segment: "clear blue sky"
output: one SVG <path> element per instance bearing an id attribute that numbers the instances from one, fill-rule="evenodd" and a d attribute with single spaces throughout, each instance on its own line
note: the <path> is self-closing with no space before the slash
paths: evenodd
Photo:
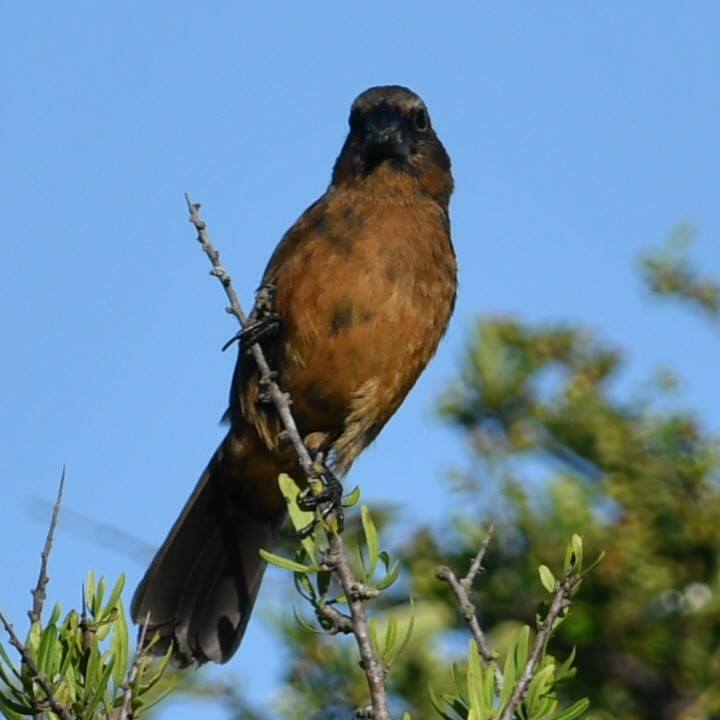
<path id="1" fill-rule="evenodd" d="M 627 389 L 643 381 L 659 363 L 677 367 L 685 379 L 683 401 L 697 408 L 710 427 L 720 427 L 720 342 L 700 320 L 648 298 L 637 276 L 638 252 L 660 244 L 678 221 L 689 220 L 701 233 L 693 251 L 701 268 L 720 274 L 720 5 L 714 2 L 440 3 L 423 2 L 301 3 L 83 2 L 10 3 L 3 8 L 0 194 L 3 203 L 0 320 L 3 347 L 0 380 L 0 606 L 22 629 L 45 529 L 32 512 L 32 498 L 52 499 L 63 463 L 69 468 L 65 508 L 100 518 L 148 544 L 145 551 L 119 533 L 88 539 L 77 520 L 64 516 L 51 562 L 50 596 L 76 606 L 87 569 L 112 577 L 126 571 L 129 595 L 218 442 L 234 356 L 218 350 L 236 329 L 186 220 L 183 191 L 204 204 L 203 215 L 247 305 L 274 244 L 302 210 L 323 192 L 346 130 L 347 111 L 355 94 L 374 84 L 401 83 L 420 93 L 453 160 L 457 190 L 450 210 L 462 279 L 457 310 L 448 336 L 432 366 L 377 442 L 354 468 L 350 482 L 362 482 L 365 500 L 398 500 L 416 484 L 403 516 L 435 522 L 441 516 L 444 468 L 467 461 L 460 440 L 432 419 L 433 399 L 458 364 L 465 331 L 478 313 L 517 313 L 530 321 L 568 319 L 589 325 L 628 352 Z M 258 698 L 269 696 L 278 654 L 258 614 L 237 657 L 216 676 L 240 676 Z M 281 590 L 288 577 L 272 575 L 264 591 Z M 193 717 L 197 712 L 173 706 L 163 717 Z"/>

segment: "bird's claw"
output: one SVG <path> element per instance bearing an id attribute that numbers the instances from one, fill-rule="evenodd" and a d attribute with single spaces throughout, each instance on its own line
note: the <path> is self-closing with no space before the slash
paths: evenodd
<path id="1" fill-rule="evenodd" d="M 298 531 L 299 537 L 306 537 L 310 535 L 318 523 L 323 522 L 332 526 L 334 520 L 336 532 L 341 533 L 344 528 L 344 512 L 342 504 L 342 484 L 332 472 L 324 467 L 318 467 L 315 475 L 309 479 L 308 485 L 298 498 L 298 505 L 302 510 L 317 511 L 317 517 L 307 526 Z"/>
<path id="2" fill-rule="evenodd" d="M 234 343 L 239 342 L 243 351 L 247 351 L 252 346 L 276 336 L 280 328 L 280 316 L 274 309 L 276 287 L 271 284 L 263 284 L 256 293 L 256 302 L 249 319 L 248 325 L 241 330 L 222 347 L 223 352 Z"/>

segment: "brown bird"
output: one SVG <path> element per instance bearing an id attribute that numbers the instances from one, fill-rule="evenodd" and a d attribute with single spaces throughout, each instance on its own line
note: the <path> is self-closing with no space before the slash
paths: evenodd
<path id="1" fill-rule="evenodd" d="M 371 87 L 353 102 L 349 119 L 350 132 L 338 157 L 327 192 L 304 212 L 282 239 L 271 258 L 261 283 L 274 288 L 274 309 L 279 315 L 279 330 L 261 344 L 281 388 L 291 396 L 294 419 L 309 448 L 330 458 L 330 468 L 341 477 L 398 408 L 437 348 L 453 309 L 456 292 L 456 262 L 449 232 L 448 204 L 453 187 L 449 157 L 433 129 L 425 104 L 415 93 L 402 86 Z M 233 379 L 228 414 L 230 428 L 132 598 L 132 619 L 141 625 L 149 615 L 148 638 L 157 630 L 162 639 L 153 650 L 163 652 L 172 641 L 175 660 L 182 665 L 227 661 L 239 647 L 266 567 L 257 551 L 270 548 L 287 512 L 276 481 L 280 472 L 299 476 L 297 459 L 289 443 L 280 438 L 280 422 L 273 406 L 258 401 L 258 372 L 251 354 L 241 348 Z"/>

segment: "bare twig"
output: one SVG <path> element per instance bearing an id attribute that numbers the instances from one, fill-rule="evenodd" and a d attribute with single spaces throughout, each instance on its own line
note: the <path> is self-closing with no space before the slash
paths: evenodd
<path id="1" fill-rule="evenodd" d="M 369 627 L 365 610 L 364 599 L 358 592 L 358 583 L 353 574 L 340 535 L 333 533 L 329 533 L 329 539 L 330 547 L 327 559 L 328 565 L 334 569 L 340 581 L 350 609 L 354 631 L 361 659 L 361 665 L 366 676 L 370 692 L 374 720 L 390 720 L 385 687 L 385 669 L 377 657 L 370 638 Z"/>
<path id="2" fill-rule="evenodd" d="M 58 519 L 63 494 L 65 477 L 65 467 L 63 467 L 55 503 L 53 509 L 50 523 L 44 546 L 41 555 L 41 564 L 37 583 L 35 587 L 31 592 L 33 599 L 33 607 L 28 613 L 31 622 L 37 622 L 40 620 L 45 599 L 46 599 L 46 589 L 49 579 L 47 572 L 47 567 Z"/>
<path id="3" fill-rule="evenodd" d="M 476 576 L 484 570 L 482 563 L 493 534 L 494 526 L 491 526 L 476 555 L 472 562 L 467 574 L 462 580 L 458 580 L 452 570 L 446 566 L 441 566 L 436 569 L 436 577 L 449 584 L 456 598 L 464 620 L 467 624 L 476 643 L 482 659 L 488 664 L 495 663 L 495 657 L 488 644 L 477 617 L 476 609 L 469 596 L 469 590 Z"/>
<path id="4" fill-rule="evenodd" d="M 488 528 L 487 534 L 480 547 L 470 567 L 466 576 L 460 581 L 465 588 L 469 589 L 474 581 L 476 576 L 484 572 L 484 568 L 482 564 L 494 532 L 494 524 Z"/>
<path id="5" fill-rule="evenodd" d="M 539 626 L 529 657 L 507 705 L 499 716 L 497 720 L 513 720 L 516 709 L 525 696 L 532 679 L 535 668 L 547 643 L 556 621 L 570 604 L 569 597 L 573 589 L 582 578 L 579 574 L 572 573 L 567 575 L 563 580 L 557 582 L 550 607 L 546 616 Z"/>
<path id="6" fill-rule="evenodd" d="M 331 605 L 327 604 L 317 607 L 316 612 L 319 618 L 330 622 L 332 625 L 330 632 L 332 634 L 350 634 L 354 632 L 354 628 L 352 618 L 341 612 Z"/>
<path id="7" fill-rule="evenodd" d="M 312 475 L 313 462 L 301 438 L 291 413 L 287 395 L 280 390 L 259 344 L 255 343 L 250 348 L 259 370 L 262 383 L 266 387 L 279 414 L 286 432 L 295 450 L 303 470 L 308 477 Z M 190 221 L 197 230 L 197 238 L 213 267 L 212 274 L 219 279 L 230 302 L 229 312 L 237 318 L 242 328 L 247 328 L 249 321 L 247 315 L 243 312 L 232 284 L 231 278 L 221 263 L 219 254 L 212 244 L 206 231 L 206 224 L 198 215 L 201 204 L 192 202 L 187 193 L 185 197 L 190 215 Z"/>
<path id="8" fill-rule="evenodd" d="M 375 653 L 370 640 L 369 628 L 364 606 L 364 599 L 357 594 L 358 583 L 355 579 L 345 552 L 341 535 L 327 530 L 330 548 L 328 560 L 339 578 L 350 607 L 352 622 L 352 631 L 356 636 L 361 658 L 361 665 L 366 675 L 371 697 L 374 720 L 390 720 L 384 684 L 385 670 Z M 289 396 L 280 389 L 259 344 L 254 342 L 250 348 L 259 370 L 262 384 L 267 388 L 270 398 L 277 410 L 288 438 L 292 444 L 304 473 L 309 480 L 314 476 L 314 465 L 309 453 L 301 438 L 290 409 Z M 212 244 L 206 231 L 206 225 L 199 215 L 200 204 L 192 202 L 187 193 L 185 197 L 190 215 L 190 221 L 197 230 L 197 238 L 213 267 L 212 274 L 219 279 L 230 302 L 228 312 L 237 318 L 242 328 L 247 328 L 249 320 L 240 305 L 229 275 L 221 263 L 219 254 Z M 337 628 L 345 633 L 346 623 L 341 623 Z"/>
<path id="9" fill-rule="evenodd" d="M 133 687 L 140 668 L 141 661 L 147 656 L 147 649 L 145 646 L 145 640 L 149 619 L 149 612 L 142 626 L 132 665 L 125 681 L 123 688 L 123 698 L 118 720 L 128 720 L 132 717 L 131 712 L 131 704 L 133 697 Z"/>
<path id="10" fill-rule="evenodd" d="M 20 640 L 14 631 L 13 627 L 7 620 L 4 615 L 0 611 L 0 619 L 10 639 L 10 644 L 17 649 L 21 657 L 22 661 L 28 668 L 32 676 L 32 680 L 38 683 L 45 694 L 47 703 L 54 713 L 64 720 L 75 720 L 73 716 L 65 705 L 59 701 L 55 695 L 51 686 L 44 674 L 40 672 L 33 660 L 28 649 Z"/>

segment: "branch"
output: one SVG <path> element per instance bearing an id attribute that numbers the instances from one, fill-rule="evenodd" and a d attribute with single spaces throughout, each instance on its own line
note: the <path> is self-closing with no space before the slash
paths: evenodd
<path id="1" fill-rule="evenodd" d="M 315 610 L 320 619 L 328 621 L 332 625 L 331 634 L 349 634 L 354 633 L 354 627 L 352 618 L 341 612 L 331 605 L 325 604 Z M 329 565 L 327 569 L 331 569 Z"/>
<path id="2" fill-rule="evenodd" d="M 544 620 L 540 623 L 530 655 L 510 698 L 508 703 L 497 720 L 513 720 L 517 708 L 524 697 L 532 680 L 533 674 L 545 646 L 554 627 L 556 621 L 561 614 L 570 604 L 568 599 L 573 589 L 582 578 L 579 574 L 572 573 L 567 575 L 563 580 L 557 583 L 549 610 Z"/>
<path id="3" fill-rule="evenodd" d="M 353 629 L 361 659 L 361 666 L 366 676 L 371 696 L 372 708 L 374 720 L 390 720 L 384 681 L 386 674 L 385 669 L 377 657 L 370 638 L 369 627 L 364 603 L 368 596 L 361 592 L 361 587 L 352 572 L 344 547 L 341 536 L 335 533 L 328 533 L 330 546 L 327 563 L 335 572 L 339 579 L 351 613 Z"/>
<path id="4" fill-rule="evenodd" d="M 365 597 L 358 592 L 359 584 L 354 577 L 347 558 L 341 536 L 326 529 L 330 547 L 328 561 L 339 578 L 350 607 L 352 622 L 352 631 L 355 635 L 361 658 L 361 664 L 366 676 L 371 696 L 373 716 L 374 720 L 390 720 L 384 684 L 385 671 L 372 646 L 364 603 Z M 250 348 L 259 370 L 262 385 L 267 388 L 270 397 L 279 414 L 285 431 L 294 448 L 306 478 L 310 481 L 315 475 L 313 462 L 308 451 L 301 438 L 290 409 L 289 396 L 281 390 L 259 344 L 254 342 Z M 185 197 L 190 215 L 190 221 L 197 230 L 197 239 L 212 264 L 212 274 L 219 279 L 231 305 L 227 311 L 236 317 L 243 329 L 248 328 L 249 320 L 241 308 L 229 275 L 221 263 L 219 253 L 213 246 L 206 231 L 206 225 L 199 215 L 200 204 L 192 202 L 187 193 Z M 344 623 L 339 627 L 344 633 L 348 623 Z"/>
<path id="5" fill-rule="evenodd" d="M 31 592 L 33 599 L 33 607 L 28 613 L 31 623 L 39 622 L 41 617 L 43 607 L 46 596 L 46 587 L 49 581 L 49 577 L 47 573 L 47 567 L 58 519 L 60 507 L 62 500 L 65 478 L 65 468 L 63 467 L 55 503 L 53 509 L 50 523 L 44 546 L 41 555 L 41 564 L 37 583 L 35 587 Z"/>
<path id="6" fill-rule="evenodd" d="M 491 526 L 474 559 L 465 578 L 460 581 L 448 566 L 441 566 L 436 569 L 436 578 L 449 584 L 455 596 L 464 620 L 467 624 L 477 644 L 479 652 L 483 660 L 489 664 L 495 664 L 495 657 L 488 644 L 477 617 L 476 609 L 469 596 L 469 591 L 476 576 L 484 570 L 482 563 L 494 531 L 494 526 Z"/>
<path id="7" fill-rule="evenodd" d="M 54 713 L 58 715 L 62 720 L 76 720 L 66 706 L 59 701 L 55 695 L 51 686 L 44 674 L 40 672 L 33 660 L 28 649 L 19 639 L 12 627 L 0 610 L 0 619 L 10 639 L 10 643 L 18 650 L 23 662 L 29 670 L 32 676 L 32 680 L 38 683 L 45 694 L 47 702 Z"/>
<path id="8" fill-rule="evenodd" d="M 124 684 L 122 700 L 122 704 L 118 718 L 118 720 L 132 720 L 132 710 L 131 705 L 133 697 L 134 684 L 140 669 L 140 665 L 142 661 L 147 655 L 147 650 L 145 646 L 145 640 L 149 619 L 149 612 L 142 625 L 132 665 Z"/>
<path id="9" fill-rule="evenodd" d="M 262 385 L 268 389 L 270 397 L 278 412 L 288 437 L 293 445 L 303 471 L 308 478 L 312 475 L 313 462 L 301 438 L 290 410 L 289 396 L 282 392 L 274 379 L 274 375 L 270 368 L 259 344 L 255 343 L 249 347 L 259 369 Z M 230 303 L 228 312 L 236 317 L 243 329 L 248 327 L 249 319 L 242 309 L 232 284 L 231 278 L 221 263 L 219 254 L 212 244 L 206 231 L 206 224 L 198 214 L 201 204 L 192 202 L 186 193 L 185 197 L 190 215 L 190 221 L 198 231 L 197 239 L 211 263 L 213 268 L 211 272 L 221 283 Z"/>

